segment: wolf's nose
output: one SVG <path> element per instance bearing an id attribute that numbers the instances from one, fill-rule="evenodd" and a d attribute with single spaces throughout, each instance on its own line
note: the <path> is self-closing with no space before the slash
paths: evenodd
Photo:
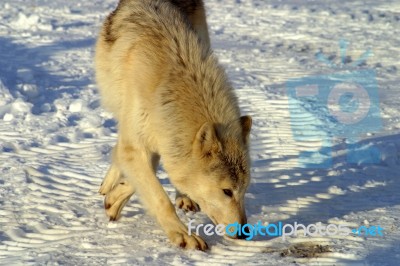
<path id="1" fill-rule="evenodd" d="M 243 231 L 242 233 L 237 235 L 237 238 L 240 239 L 245 239 L 250 235 L 250 231 L 248 227 L 244 227 L 243 229 L 244 233 Z"/>

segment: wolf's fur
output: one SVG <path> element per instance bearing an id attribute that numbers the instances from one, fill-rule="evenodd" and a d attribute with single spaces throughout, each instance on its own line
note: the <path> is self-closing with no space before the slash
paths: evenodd
<path id="1" fill-rule="evenodd" d="M 200 207 L 215 223 L 247 222 L 244 207 L 244 194 L 249 182 L 248 138 L 251 126 L 251 118 L 247 116 L 240 117 L 237 100 L 224 72 L 211 52 L 203 4 L 201 0 L 121 0 L 116 10 L 109 15 L 102 28 L 96 47 L 96 76 L 104 106 L 113 113 L 119 124 L 119 137 L 113 152 L 112 163 L 99 191 L 105 195 L 105 209 L 111 220 L 118 219 L 123 207 L 136 190 L 142 201 L 164 230 L 171 241 L 176 245 L 188 248 L 207 249 L 205 242 L 197 235 L 188 235 L 187 229 L 177 216 L 174 208 L 155 174 L 160 157 L 173 185 L 177 188 L 179 207 L 195 210 Z"/>

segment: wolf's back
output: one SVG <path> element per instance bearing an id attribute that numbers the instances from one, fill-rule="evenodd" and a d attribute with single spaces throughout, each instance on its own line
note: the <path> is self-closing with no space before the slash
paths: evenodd
<path id="1" fill-rule="evenodd" d="M 192 14 L 197 10 L 204 8 L 204 4 L 202 0 L 167 0 L 180 9 L 182 13 L 187 14 Z"/>
<path id="2" fill-rule="evenodd" d="M 195 0 L 184 1 L 180 0 L 122 0 L 115 11 L 110 14 L 103 27 L 97 51 L 98 62 L 97 67 L 98 82 L 102 96 L 104 106 L 116 115 L 124 98 L 124 94 L 135 86 L 141 91 L 147 91 L 151 93 L 157 90 L 157 95 L 147 96 L 153 99 L 153 103 L 161 105 L 162 116 L 172 124 L 176 122 L 183 125 L 183 121 L 194 121 L 198 125 L 189 127 L 198 129 L 206 120 L 216 122 L 238 120 L 240 115 L 236 98 L 228 81 L 224 70 L 213 55 L 209 47 L 191 27 L 187 18 L 179 8 L 192 9 L 189 3 L 203 3 Z M 134 82 L 128 79 L 138 79 Z M 100 53 L 104 51 L 105 57 Z M 140 68 L 136 67 L 141 64 Z"/>
<path id="3" fill-rule="evenodd" d="M 192 43 L 197 42 L 194 33 L 187 24 L 184 14 L 170 2 L 165 0 L 121 0 L 116 8 L 106 19 L 100 32 L 96 47 L 96 77 L 101 95 L 103 106 L 116 115 L 122 105 L 124 91 L 122 82 L 124 82 L 127 78 L 125 66 L 135 64 L 134 60 L 128 63 L 125 59 L 134 51 L 141 54 L 146 57 L 147 64 L 156 66 L 169 61 L 173 61 L 177 58 L 184 57 L 186 61 L 188 53 L 187 49 L 179 49 L 188 46 L 197 46 Z M 183 55 L 176 56 L 178 53 Z"/>

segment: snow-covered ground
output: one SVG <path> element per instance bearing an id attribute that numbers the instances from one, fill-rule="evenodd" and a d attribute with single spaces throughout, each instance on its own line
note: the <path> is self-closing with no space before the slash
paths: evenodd
<path id="1" fill-rule="evenodd" d="M 384 230 L 384 236 L 357 236 L 269 238 L 256 237 L 253 241 L 234 241 L 216 237 L 206 238 L 211 249 L 207 253 L 181 250 L 172 246 L 135 196 L 125 208 L 120 222 L 108 222 L 103 209 L 103 200 L 97 191 L 109 164 L 110 151 L 116 139 L 116 125 L 111 116 L 100 107 L 93 71 L 93 48 L 98 30 L 104 18 L 116 5 L 116 0 L 67 1 L 55 0 L 1 0 L 0 8 L 0 265 L 65 265 L 144 264 L 149 265 L 172 264 L 218 265 L 223 264 L 260 265 L 304 264 L 325 265 L 353 264 L 360 265 L 398 265 L 400 258 L 400 121 L 399 117 L 400 21 L 400 3 L 396 0 L 376 1 L 372 0 L 352 1 L 206 0 L 211 38 L 214 49 L 228 73 L 240 99 L 243 112 L 253 116 L 254 124 L 252 135 L 252 183 L 246 196 L 246 206 L 250 223 L 265 222 L 341 224 L 351 227 L 380 225 Z M 366 77 L 379 94 L 381 128 L 360 134 L 354 142 L 379 151 L 375 163 L 366 164 L 364 156 L 357 156 L 354 163 L 346 159 L 348 141 L 342 135 L 332 139 L 339 125 L 320 103 L 288 98 L 287 82 L 296 78 L 366 71 L 375 71 L 377 86 L 373 86 L 374 77 Z M 310 168 L 301 163 L 300 151 L 323 150 L 331 148 L 332 165 L 327 168 Z M 159 168 L 158 175 L 172 200 L 175 192 L 163 170 Z M 340 65 L 339 40 L 346 40 L 348 44 L 345 67 Z M 210 221 L 202 214 L 178 213 L 185 222 L 194 217 L 197 223 Z M 364 64 L 351 66 L 368 48 L 372 52 Z M 317 59 L 322 54 L 336 64 L 336 68 Z M 298 134 L 305 134 L 306 140 L 299 141 Z M 316 141 L 310 141 L 311 136 L 317 137 Z"/>

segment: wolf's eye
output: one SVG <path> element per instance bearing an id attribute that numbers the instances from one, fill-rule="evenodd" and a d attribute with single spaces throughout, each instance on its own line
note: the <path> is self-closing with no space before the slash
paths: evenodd
<path id="1" fill-rule="evenodd" d="M 233 194 L 232 190 L 228 189 L 223 189 L 224 194 L 229 197 L 232 197 L 233 195 Z"/>

